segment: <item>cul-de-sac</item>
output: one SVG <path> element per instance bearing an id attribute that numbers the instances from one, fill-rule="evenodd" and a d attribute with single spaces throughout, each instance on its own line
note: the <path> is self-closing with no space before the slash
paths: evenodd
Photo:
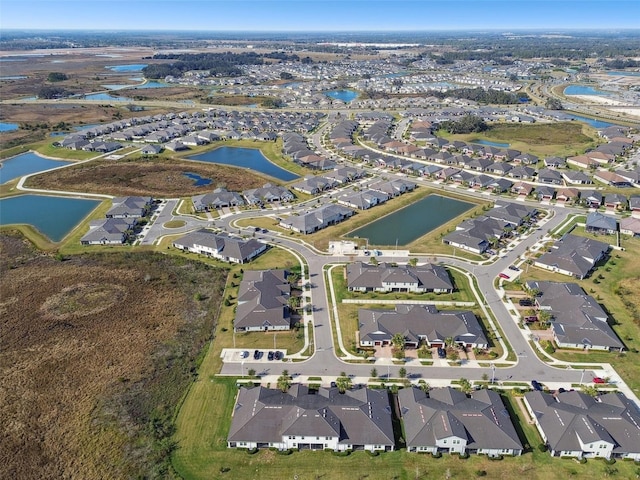
<path id="1" fill-rule="evenodd" d="M 0 415 L 0 478 L 313 479 L 637 478 L 640 471 L 640 36 L 637 30 L 523 28 L 392 30 L 333 28 L 305 31 L 229 31 L 221 26 L 149 29 L 29 31 L 16 18 L 0 39 Z M 248 13 L 262 11 L 259 2 L 244 2 Z M 216 2 L 185 2 L 207 10 Z"/>

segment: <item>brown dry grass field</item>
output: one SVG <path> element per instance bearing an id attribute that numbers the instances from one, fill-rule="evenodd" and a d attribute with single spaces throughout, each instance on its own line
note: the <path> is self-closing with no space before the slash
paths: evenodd
<path id="1" fill-rule="evenodd" d="M 28 187 L 58 190 L 66 190 L 117 195 L 148 195 L 156 197 L 170 197 L 196 195 L 208 192 L 219 186 L 225 186 L 228 190 L 238 191 L 262 186 L 268 181 L 266 178 L 248 171 L 222 165 L 182 160 L 161 158 L 146 160 L 138 158 L 116 160 L 99 160 L 44 174 L 31 177 L 27 182 Z M 185 172 L 191 172 L 213 180 L 211 185 L 203 187 L 195 187 L 192 180 L 182 174 Z"/>
<path id="2" fill-rule="evenodd" d="M 205 347 L 212 336 L 228 271 L 179 257 L 150 253 L 83 254 L 62 259 L 41 253 L 19 235 L 4 232 L 0 237 L 0 317 L 2 321 L 0 363 L 0 418 L 6 419 L 0 427 L 0 478 L 173 478 L 168 460 L 173 447 L 173 417 L 195 373 Z"/>

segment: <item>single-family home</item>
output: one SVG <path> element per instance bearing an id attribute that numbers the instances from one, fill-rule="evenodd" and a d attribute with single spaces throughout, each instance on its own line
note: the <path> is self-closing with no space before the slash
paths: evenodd
<path id="1" fill-rule="evenodd" d="M 597 262 L 604 258 L 610 248 L 609 244 L 595 240 L 571 234 L 566 234 L 559 240 L 555 242 L 550 251 L 537 258 L 534 264 L 539 267 L 566 275 L 572 276 L 579 279 L 585 278 L 593 268 Z"/>
<path id="2" fill-rule="evenodd" d="M 588 232 L 592 233 L 613 235 L 618 231 L 616 218 L 609 215 L 605 215 L 596 211 L 588 214 L 586 218 L 585 229 Z"/>

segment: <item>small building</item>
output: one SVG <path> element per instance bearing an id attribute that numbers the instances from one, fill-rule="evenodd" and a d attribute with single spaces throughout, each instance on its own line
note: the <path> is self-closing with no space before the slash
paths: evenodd
<path id="1" fill-rule="evenodd" d="M 135 218 L 108 218 L 90 221 L 89 230 L 81 239 L 81 245 L 120 245 L 126 242 L 130 234 L 133 230 L 137 222 L 137 217 Z"/>
<path id="2" fill-rule="evenodd" d="M 609 215 L 604 215 L 598 212 L 592 212 L 587 215 L 585 226 L 586 232 L 613 235 L 618 231 L 616 218 Z"/>
<path id="3" fill-rule="evenodd" d="M 239 287 L 238 302 L 234 322 L 234 330 L 238 332 L 291 330 L 291 319 L 289 305 L 289 301 L 291 289 L 287 279 L 287 272 L 283 270 L 260 270 L 256 271 L 246 270 Z"/>
<path id="4" fill-rule="evenodd" d="M 385 263 L 374 265 L 362 262 L 355 262 L 346 266 L 347 280 L 347 287 L 349 291 L 366 292 L 400 292 L 423 293 L 429 292 L 442 293 L 453 293 L 453 284 L 446 269 L 440 265 L 428 264 L 418 266 L 400 265 L 393 265 Z"/>
<path id="5" fill-rule="evenodd" d="M 226 234 L 219 234 L 205 229 L 201 229 L 194 232 L 189 233 L 175 240 L 173 246 L 181 250 L 204 255 L 212 257 L 225 262 L 242 264 L 248 262 L 262 253 L 267 250 L 267 244 L 254 239 L 245 240 L 237 237 L 232 237 Z"/>

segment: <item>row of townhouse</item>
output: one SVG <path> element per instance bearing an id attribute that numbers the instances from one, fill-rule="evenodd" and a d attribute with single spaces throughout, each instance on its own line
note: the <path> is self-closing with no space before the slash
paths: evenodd
<path id="1" fill-rule="evenodd" d="M 173 242 L 173 246 L 178 249 L 189 252 L 208 256 L 225 262 L 243 264 L 250 261 L 266 251 L 268 245 L 255 239 L 245 239 L 222 233 L 218 233 L 205 229 L 201 229 L 182 236 L 177 239 Z"/>
<path id="2" fill-rule="evenodd" d="M 278 134 L 289 132 L 308 133 L 318 126 L 324 114 L 312 112 L 242 112 L 210 109 L 212 110 L 204 111 L 159 114 L 154 116 L 135 117 L 89 128 L 69 135 L 57 142 L 59 146 L 72 149 L 82 149 L 102 152 L 111 151 L 122 146 L 119 142 L 138 142 L 156 144 L 162 144 L 162 148 L 177 151 L 223 139 L 247 139 L 269 141 L 275 140 Z M 145 147 L 143 154 L 152 154 L 159 153 L 157 147 Z"/>
<path id="3" fill-rule="evenodd" d="M 478 217 L 466 220 L 459 224 L 454 231 L 443 237 L 443 242 L 454 247 L 470 251 L 474 253 L 481 254 L 488 250 L 494 243 L 511 234 L 511 232 L 519 227 L 534 221 L 538 213 L 535 208 L 514 203 L 501 204 L 497 202 L 494 207 L 483 215 Z"/>
<path id="4" fill-rule="evenodd" d="M 153 199 L 150 197 L 140 197 L 131 196 L 127 197 L 117 197 L 112 199 L 112 206 L 106 213 L 104 219 L 92 220 L 89 225 L 89 230 L 81 239 L 81 245 L 120 245 L 125 243 L 133 234 L 140 220 L 148 215 L 153 205 Z"/>
<path id="5" fill-rule="evenodd" d="M 213 192 L 192 196 L 191 199 L 195 212 L 202 212 L 229 207 L 236 207 L 246 205 L 262 205 L 267 203 L 282 202 L 289 202 L 294 200 L 295 196 L 285 187 L 279 186 L 268 183 L 259 188 L 246 190 L 241 193 L 227 191 L 225 188 L 216 188 Z"/>
<path id="6" fill-rule="evenodd" d="M 394 439 L 401 434 L 393 429 L 392 411 L 396 409 L 400 414 L 407 451 L 417 453 L 479 454 L 491 457 L 518 456 L 522 454 L 523 446 L 514 423 L 498 392 L 485 389 L 475 391 L 469 395 L 450 387 L 433 388 L 427 391 L 413 387 L 401 388 L 395 397 L 384 390 L 361 387 L 340 392 L 336 387 L 313 389 L 301 384 L 295 384 L 286 391 L 259 386 L 239 388 L 227 440 L 228 448 L 256 449 L 269 448 L 281 450 L 392 451 L 398 448 Z M 527 392 L 521 400 L 553 457 L 619 459 L 640 460 L 640 414 L 636 405 L 622 393 L 614 392 L 592 397 L 584 393 L 572 390 L 553 394 L 539 391 Z"/>
<path id="7" fill-rule="evenodd" d="M 290 185 L 293 189 L 306 194 L 315 195 L 344 185 L 355 181 L 364 177 L 366 173 L 364 170 L 346 166 L 347 167 L 337 167 L 332 170 L 317 176 L 307 175 L 302 180 Z"/>
<path id="8" fill-rule="evenodd" d="M 363 388 L 350 389 L 342 393 L 335 387 L 313 390 L 304 385 L 295 384 L 286 391 L 261 387 L 241 387 L 238 393 L 227 441 L 228 448 L 274 448 L 280 450 L 324 450 L 343 451 L 364 450 L 372 452 L 396 450 L 395 438 L 400 434 L 394 430 L 392 411 L 396 409 L 400 412 L 404 427 L 407 450 L 411 452 L 481 454 L 497 457 L 508 455 L 518 456 L 522 453 L 523 447 L 511 418 L 503 413 L 506 409 L 498 393 L 488 390 L 475 391 L 470 396 L 449 387 L 432 389 L 427 392 L 414 387 L 401 389 L 396 397 L 391 397 L 386 390 Z"/>

